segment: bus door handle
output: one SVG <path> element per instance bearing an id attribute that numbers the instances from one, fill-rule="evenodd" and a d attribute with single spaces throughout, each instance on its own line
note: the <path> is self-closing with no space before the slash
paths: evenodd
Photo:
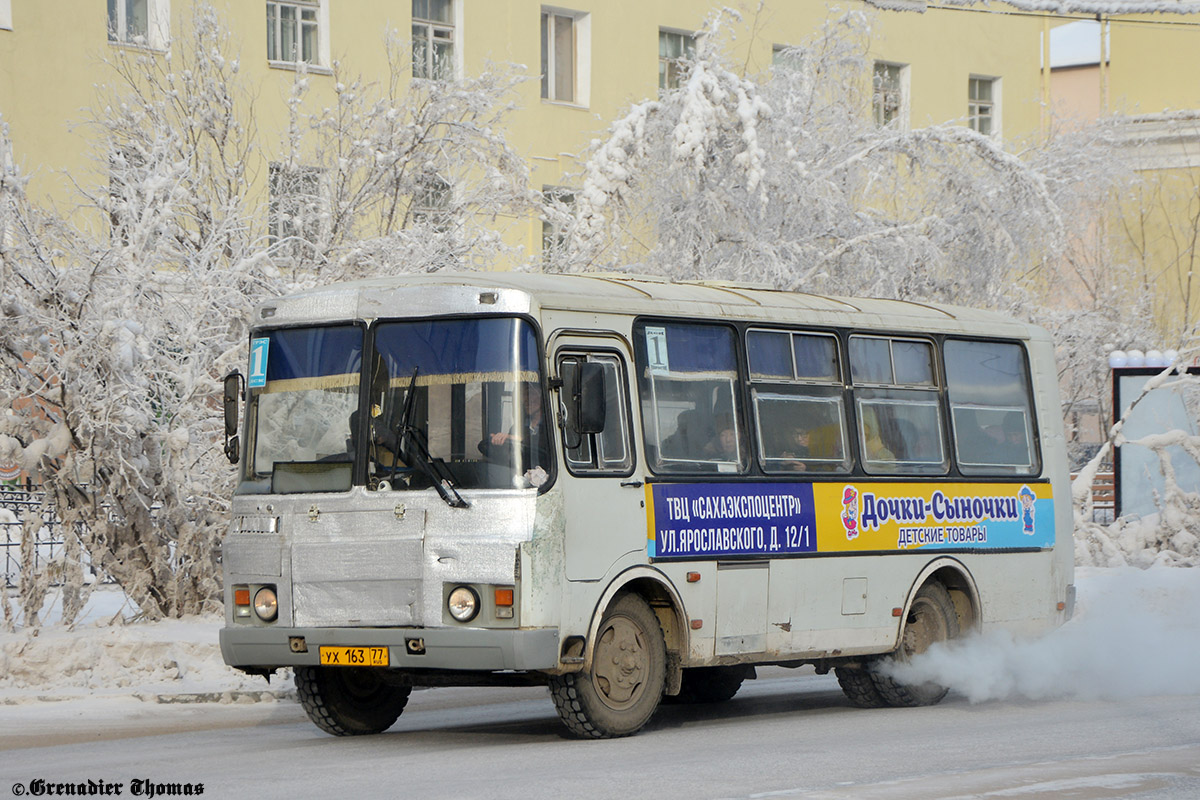
<path id="1" fill-rule="evenodd" d="M 643 482 L 639 480 L 633 479 L 625 480 L 620 483 L 620 487 L 639 488 L 643 486 Z"/>

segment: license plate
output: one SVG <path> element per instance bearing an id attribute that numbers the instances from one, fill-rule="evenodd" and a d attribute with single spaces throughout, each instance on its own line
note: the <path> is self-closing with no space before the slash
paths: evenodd
<path id="1" fill-rule="evenodd" d="M 319 650 L 320 665 L 343 666 L 358 666 L 385 667 L 389 665 L 389 652 L 387 647 L 331 647 L 321 646 Z"/>

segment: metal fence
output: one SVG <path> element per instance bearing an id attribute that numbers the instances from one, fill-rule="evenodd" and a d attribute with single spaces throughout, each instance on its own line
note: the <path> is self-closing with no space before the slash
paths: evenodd
<path id="1" fill-rule="evenodd" d="M 22 569 L 21 547 L 24 521 L 33 518 L 40 522 L 34 538 L 33 569 L 35 573 L 43 572 L 53 562 L 61 557 L 64 540 L 64 525 L 53 510 L 43 510 L 44 492 L 26 483 L 26 486 L 0 485 L 0 509 L 7 509 L 17 521 L 0 521 L 0 563 L 6 588 L 15 588 L 19 586 Z M 49 584 L 55 586 L 61 583 L 60 576 L 53 576 Z"/>

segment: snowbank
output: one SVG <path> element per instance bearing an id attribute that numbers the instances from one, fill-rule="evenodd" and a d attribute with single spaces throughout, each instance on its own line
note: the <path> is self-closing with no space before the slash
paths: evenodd
<path id="1" fill-rule="evenodd" d="M 1187 527 L 1196 525 L 1195 521 L 1189 519 L 1186 524 L 1173 527 L 1164 523 L 1159 513 L 1142 518 L 1121 518 L 1107 525 L 1077 522 L 1075 530 L 1076 565 L 1083 567 L 1116 567 L 1131 566 L 1144 569 L 1153 566 L 1200 567 L 1200 539 Z"/>
<path id="2" fill-rule="evenodd" d="M 124 623 L 122 611 L 128 609 L 122 593 L 114 587 L 101 587 L 91 594 L 84 621 L 72 627 L 50 624 L 34 629 L 20 628 L 15 632 L 0 632 L 0 705 L 47 700 L 130 695 L 157 702 L 213 701 L 218 702 L 247 702 L 290 697 L 293 691 L 289 674 L 278 675 L 268 684 L 263 678 L 247 676 L 224 665 L 219 650 L 218 633 L 224 621 L 219 617 L 198 617 L 149 623 Z M 53 620 L 53 605 L 47 608 Z"/>

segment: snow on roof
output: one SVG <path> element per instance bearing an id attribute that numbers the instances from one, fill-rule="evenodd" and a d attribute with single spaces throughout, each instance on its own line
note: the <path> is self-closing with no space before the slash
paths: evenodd
<path id="1" fill-rule="evenodd" d="M 1191 14 L 1200 13 L 1200 1 L 1196 0 L 941 0 L 934 5 L 953 6 L 967 6 L 980 5 L 994 7 L 1000 11 L 1005 6 L 1023 11 L 1034 11 L 1058 14 L 1116 15 L 1142 13 L 1158 13 Z M 868 4 L 884 10 L 925 12 L 930 5 L 929 0 L 864 0 Z"/>

